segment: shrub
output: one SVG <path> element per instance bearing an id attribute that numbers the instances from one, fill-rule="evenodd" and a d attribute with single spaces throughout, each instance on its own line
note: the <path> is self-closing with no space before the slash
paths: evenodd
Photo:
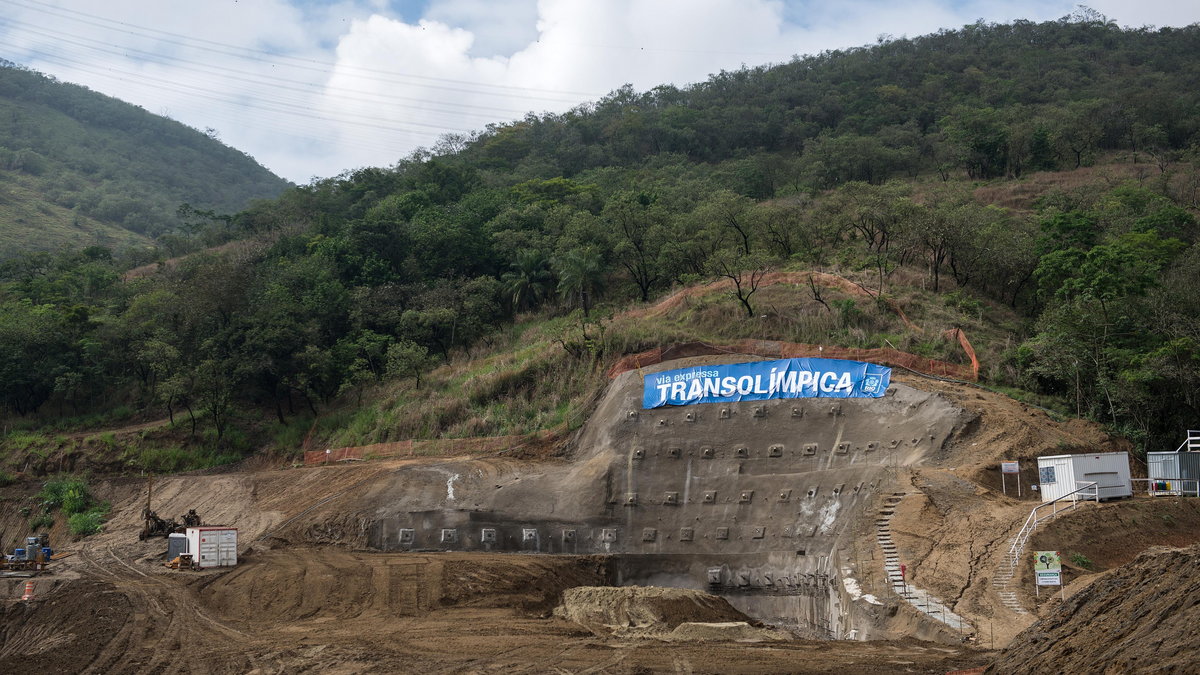
<path id="1" fill-rule="evenodd" d="M 39 532 L 48 530 L 54 525 L 54 519 L 52 515 L 47 513 L 42 513 L 30 519 L 29 524 L 29 530 L 32 532 Z"/>
<path id="2" fill-rule="evenodd" d="M 38 496 L 48 511 L 60 507 L 67 515 L 80 513 L 86 511 L 93 503 L 85 481 L 80 478 L 56 478 L 46 482 Z"/>
<path id="3" fill-rule="evenodd" d="M 0 487 L 4 487 L 10 485 L 15 482 L 16 478 L 11 474 L 4 471 L 0 471 Z"/>
<path id="4" fill-rule="evenodd" d="M 69 531 L 74 535 L 82 537 L 91 535 L 100 531 L 103 525 L 106 509 L 95 508 L 84 512 L 74 514 L 69 517 L 68 524 Z"/>
<path id="5" fill-rule="evenodd" d="M 1082 554 L 1076 552 L 1069 555 L 1069 560 L 1075 565 L 1081 568 L 1091 570 L 1094 566 L 1094 562 Z"/>

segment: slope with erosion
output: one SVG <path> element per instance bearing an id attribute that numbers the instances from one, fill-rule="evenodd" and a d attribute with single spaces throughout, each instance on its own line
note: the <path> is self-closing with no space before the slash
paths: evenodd
<path id="1" fill-rule="evenodd" d="M 536 461 L 502 456 L 416 458 L 299 469 L 169 477 L 155 481 L 153 508 L 168 517 L 195 507 L 208 522 L 237 525 L 244 546 L 287 547 L 323 544 L 387 552 L 431 550 L 609 555 L 616 583 L 679 586 L 718 592 L 747 614 L 817 636 L 867 639 L 911 635 L 951 640 L 957 635 L 917 612 L 888 589 L 881 551 L 871 535 L 871 521 L 887 496 L 900 495 L 893 526 L 900 559 L 914 570 L 911 582 L 932 592 L 978 631 L 991 618 L 998 640 L 1022 627 L 1022 617 L 1007 617 L 987 584 L 1005 536 L 1022 521 L 1029 508 L 971 482 L 981 467 L 1012 451 L 1043 453 L 1065 440 L 1100 445 L 1106 440 L 1093 429 L 1058 423 L 1007 398 L 966 386 L 898 374 L 884 399 L 831 401 L 816 399 L 641 410 L 641 379 L 635 370 L 617 377 L 565 457 Z M 147 558 L 155 548 L 130 540 L 139 525 L 145 485 L 135 478 L 104 481 L 95 492 L 115 505 L 107 531 L 86 545 L 121 558 Z M 643 374 L 666 368 L 755 357 L 696 357 L 643 369 Z"/>

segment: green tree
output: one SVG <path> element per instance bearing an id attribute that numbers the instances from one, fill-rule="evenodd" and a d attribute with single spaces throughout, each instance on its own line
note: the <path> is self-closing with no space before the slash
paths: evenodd
<path id="1" fill-rule="evenodd" d="M 572 249 L 557 258 L 554 263 L 558 284 L 558 293 L 564 298 L 575 298 L 587 318 L 597 298 L 604 288 L 606 279 L 603 257 L 599 252 L 588 248 Z"/>

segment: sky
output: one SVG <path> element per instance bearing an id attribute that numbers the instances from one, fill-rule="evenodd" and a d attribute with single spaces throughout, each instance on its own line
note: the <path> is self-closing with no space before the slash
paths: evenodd
<path id="1" fill-rule="evenodd" d="M 105 0 L 0 0 L 0 57 L 129 102 L 211 134 L 251 156 L 276 173 L 300 185 L 366 166 L 390 166 L 420 148 L 434 148 L 450 134 L 464 136 L 535 113 L 564 112 L 630 83 L 639 92 L 664 83 L 686 86 L 721 71 L 789 61 L 792 57 L 872 44 L 881 39 L 917 36 L 977 21 L 1055 20 L 1078 10 L 1072 0 L 726 0 Z M 1184 26 L 1200 21 L 1200 3 L 1177 0 L 1093 0 L 1088 6 L 1123 26 Z"/>

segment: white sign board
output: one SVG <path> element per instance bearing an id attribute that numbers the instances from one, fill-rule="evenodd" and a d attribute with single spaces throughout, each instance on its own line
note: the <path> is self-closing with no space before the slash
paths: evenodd
<path id="1" fill-rule="evenodd" d="M 1036 584 L 1039 586 L 1061 586 L 1061 571 L 1036 571 Z"/>
<path id="2" fill-rule="evenodd" d="M 1015 461 L 1002 461 L 1001 464 L 1002 473 L 1007 474 L 1015 474 L 1019 473 L 1019 462 Z"/>

